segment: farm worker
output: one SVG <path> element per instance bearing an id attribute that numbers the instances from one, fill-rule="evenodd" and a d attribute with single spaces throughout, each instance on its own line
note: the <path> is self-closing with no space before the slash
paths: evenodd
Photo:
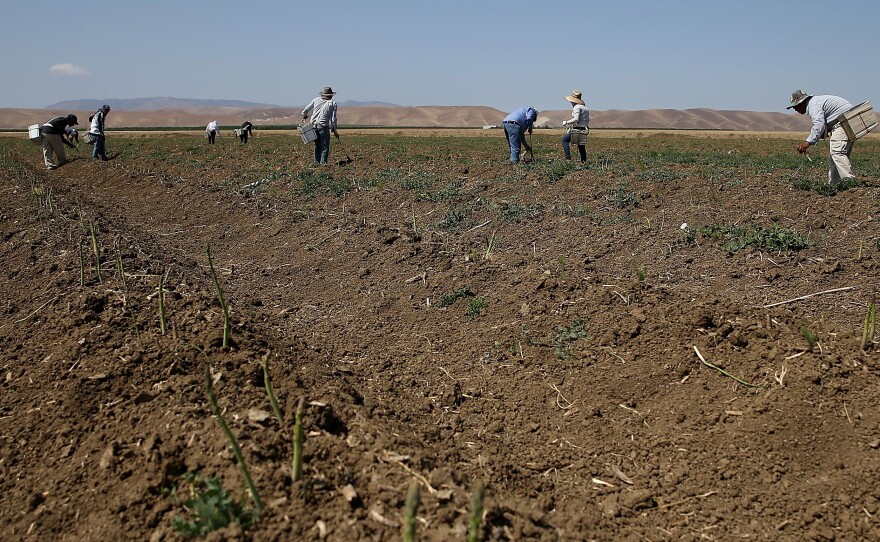
<path id="1" fill-rule="evenodd" d="M 79 140 L 78 130 L 70 127 L 65 128 L 65 133 L 69 142 L 76 144 L 78 144 Z"/>
<path id="2" fill-rule="evenodd" d="M 90 119 L 91 122 L 89 132 L 92 138 L 94 147 L 92 154 L 93 159 L 99 158 L 103 161 L 107 161 L 105 133 L 104 134 L 106 116 L 110 111 L 110 105 L 104 104 Z"/>
<path id="3" fill-rule="evenodd" d="M 69 126 L 73 126 L 78 124 L 78 119 L 74 114 L 68 114 L 70 115 L 55 117 L 49 120 L 41 127 L 40 131 L 42 142 L 44 162 L 46 166 L 49 170 L 53 170 L 67 162 L 64 146 L 65 145 L 75 149 L 74 145 L 67 140 L 65 130 Z M 57 160 L 53 161 L 53 155 Z"/>
<path id="4" fill-rule="evenodd" d="M 586 107 L 582 97 L 582 93 L 578 90 L 573 90 L 571 94 L 563 98 L 572 104 L 572 118 L 562 122 L 563 127 L 569 127 L 561 141 L 566 160 L 571 160 L 570 145 L 573 134 L 576 139 L 578 151 L 580 156 L 581 163 L 586 163 L 586 136 L 589 132 L 589 111 Z"/>
<path id="5" fill-rule="evenodd" d="M 853 105 L 845 99 L 837 96 L 829 95 L 823 95 L 811 96 L 800 89 L 791 94 L 790 105 L 786 109 L 793 109 L 800 114 L 809 114 L 812 121 L 812 129 L 807 139 L 796 148 L 799 153 L 805 154 L 810 147 L 830 134 L 830 156 L 828 176 L 828 184 L 834 185 L 844 178 L 854 178 L 850 158 L 854 141 L 849 139 L 844 129 L 838 122 L 838 116 L 852 109 Z"/>
<path id="6" fill-rule="evenodd" d="M 329 86 L 323 88 L 318 97 L 303 109 L 301 118 L 305 119 L 311 115 L 310 122 L 315 129 L 316 134 L 314 158 L 315 163 L 322 164 L 327 163 L 330 147 L 330 137 L 331 131 L 338 141 L 339 137 L 337 130 L 337 105 L 333 98 L 336 93 Z"/>
<path id="7" fill-rule="evenodd" d="M 219 123 L 215 120 L 211 120 L 206 127 L 206 135 L 210 144 L 213 145 L 215 142 L 215 137 L 218 135 L 223 136 L 220 133 Z"/>
<path id="8" fill-rule="evenodd" d="M 531 153 L 532 149 L 525 139 L 525 132 L 531 134 L 533 130 L 533 125 L 537 118 L 538 112 L 534 108 L 528 107 L 523 107 L 509 114 L 503 121 L 503 126 L 505 130 L 510 151 L 510 161 L 513 163 L 518 163 L 520 159 L 520 151 L 522 145 Z"/>
<path id="9" fill-rule="evenodd" d="M 238 135 L 241 143 L 244 144 L 248 142 L 248 137 L 253 134 L 253 126 L 251 122 L 247 121 L 242 124 L 240 129 L 238 131 Z"/>

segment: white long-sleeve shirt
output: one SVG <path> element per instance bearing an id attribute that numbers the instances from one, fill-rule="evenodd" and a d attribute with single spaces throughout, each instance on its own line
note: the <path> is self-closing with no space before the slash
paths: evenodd
<path id="1" fill-rule="evenodd" d="M 811 144 L 815 144 L 825 135 L 827 126 L 837 120 L 839 115 L 853 108 L 852 104 L 843 98 L 831 95 L 818 95 L 810 98 L 806 111 L 812 120 L 812 128 L 810 133 L 806 140 Z"/>
<path id="2" fill-rule="evenodd" d="M 337 127 L 337 104 L 331 99 L 325 99 L 319 96 L 313 100 L 310 104 L 303 109 L 302 114 L 303 118 L 311 113 L 310 123 L 317 128 L 327 127 L 335 131 Z"/>
<path id="3" fill-rule="evenodd" d="M 206 130 L 208 132 L 215 131 L 218 133 L 220 132 L 219 125 L 216 121 L 212 121 L 207 125 Z"/>
<path id="4" fill-rule="evenodd" d="M 572 110 L 572 118 L 563 122 L 563 126 L 569 126 L 581 128 L 589 128 L 589 111 L 585 105 L 575 104 Z"/>

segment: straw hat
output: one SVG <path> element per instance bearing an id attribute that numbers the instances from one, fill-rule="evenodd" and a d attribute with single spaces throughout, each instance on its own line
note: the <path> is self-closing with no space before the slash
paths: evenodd
<path id="1" fill-rule="evenodd" d="M 564 99 L 572 103 L 582 105 L 586 105 L 582 99 L 582 95 L 581 91 L 577 90 L 573 90 L 571 95 L 565 97 Z"/>
<path id="2" fill-rule="evenodd" d="M 790 105 L 785 109 L 791 109 L 799 105 L 808 99 L 813 97 L 801 90 L 797 90 L 791 94 Z"/>
<path id="3" fill-rule="evenodd" d="M 323 97 L 331 97 L 333 96 L 337 93 L 333 91 L 332 87 L 328 86 L 329 87 L 324 87 L 320 94 Z"/>

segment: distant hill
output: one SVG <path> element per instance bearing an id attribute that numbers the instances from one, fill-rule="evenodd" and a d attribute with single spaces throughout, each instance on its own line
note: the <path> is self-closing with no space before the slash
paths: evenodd
<path id="1" fill-rule="evenodd" d="M 338 102 L 338 106 L 351 107 L 375 106 L 386 107 L 403 107 L 396 104 L 386 102 L 376 101 L 361 101 L 349 100 L 344 102 Z"/>
<path id="2" fill-rule="evenodd" d="M 167 109 L 200 108 L 219 108 L 223 107 L 244 108 L 263 108 L 267 107 L 276 108 L 281 106 L 270 104 L 264 104 L 238 100 L 185 99 L 170 97 L 118 99 L 113 98 L 101 99 L 88 99 L 65 101 L 49 105 L 44 109 L 85 110 L 96 110 L 106 103 L 112 110 L 127 111 L 151 111 Z"/>
<path id="3" fill-rule="evenodd" d="M 283 106 L 272 104 L 266 104 L 237 100 L 218 100 L 163 97 L 117 99 L 116 98 L 69 100 L 49 105 L 44 109 L 59 110 L 96 110 L 106 103 L 112 110 L 123 111 L 155 111 L 167 109 L 222 108 L 279 108 Z M 350 100 L 343 102 L 339 102 L 339 106 L 352 107 L 375 106 L 388 107 L 401 107 L 392 103 L 377 101 L 361 101 Z"/>
<path id="4" fill-rule="evenodd" d="M 672 110 L 668 109 L 651 109 L 635 111 L 613 110 L 591 111 L 591 128 L 598 128 L 763 131 L 794 132 L 809 131 L 810 118 L 792 113 L 770 112 L 730 111 L 707 109 Z M 108 128 L 167 127 L 202 127 L 214 119 L 224 126 L 238 126 L 247 119 L 259 127 L 290 126 L 301 122 L 301 107 L 256 106 L 244 107 L 225 106 L 205 107 L 205 100 L 196 100 L 198 106 L 155 109 L 143 108 L 128 110 L 115 106 L 112 100 L 106 100 L 113 110 L 108 119 Z M 353 106 L 340 103 L 338 121 L 341 126 L 480 128 L 486 126 L 500 126 L 506 112 L 487 106 L 431 106 L 365 105 Z M 42 123 L 54 116 L 73 113 L 79 116 L 81 126 L 87 126 L 87 117 L 105 101 L 87 101 L 86 105 L 61 107 L 50 109 L 0 109 L 0 128 L 23 129 L 32 123 Z M 560 129 L 562 120 L 570 118 L 570 110 L 541 110 L 536 126 Z"/>

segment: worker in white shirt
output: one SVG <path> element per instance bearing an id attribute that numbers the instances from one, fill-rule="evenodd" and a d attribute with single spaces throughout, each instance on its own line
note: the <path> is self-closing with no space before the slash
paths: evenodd
<path id="1" fill-rule="evenodd" d="M 786 109 L 793 109 L 800 114 L 809 114 L 812 120 L 812 128 L 808 138 L 797 147 L 797 151 L 802 154 L 806 153 L 810 146 L 817 144 L 819 140 L 830 135 L 830 156 L 828 176 L 828 184 L 832 186 L 839 183 L 841 179 L 854 177 L 850 158 L 854 140 L 850 140 L 843 127 L 837 120 L 840 115 L 852 109 L 853 105 L 845 99 L 837 96 L 829 95 L 809 95 L 800 89 L 791 94 L 790 105 Z"/>
<path id="2" fill-rule="evenodd" d="M 319 96 L 303 109 L 301 118 L 305 119 L 311 115 L 310 121 L 318 137 L 315 142 L 314 162 L 320 164 L 326 164 L 329 156 L 331 131 L 338 140 L 339 136 L 337 129 L 337 105 L 333 98 L 336 93 L 329 86 L 323 88 Z"/>
<path id="3" fill-rule="evenodd" d="M 215 137 L 218 135 L 222 136 L 218 122 L 216 120 L 212 120 L 206 127 L 206 136 L 210 144 L 213 145 L 215 142 Z"/>

